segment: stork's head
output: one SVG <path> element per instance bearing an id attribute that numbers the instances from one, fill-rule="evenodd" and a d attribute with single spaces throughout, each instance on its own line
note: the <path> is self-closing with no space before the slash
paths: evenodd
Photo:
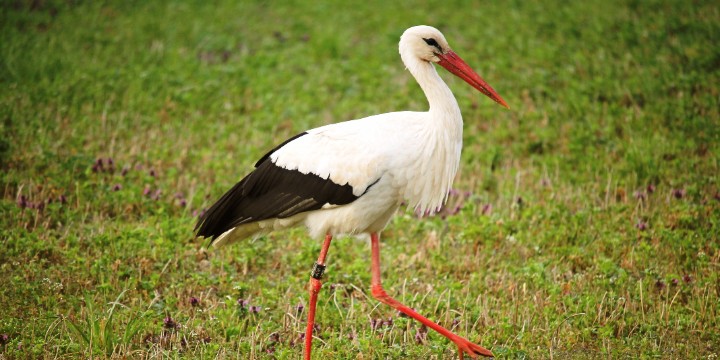
<path id="1" fill-rule="evenodd" d="M 420 59 L 429 62 L 437 63 L 441 61 L 440 55 L 445 54 L 451 50 L 443 34 L 438 30 L 433 27 L 424 25 L 412 27 L 406 30 L 401 37 L 400 44 L 401 53 L 411 54 Z"/>
<path id="2" fill-rule="evenodd" d="M 502 106 L 509 108 L 506 102 L 466 63 L 451 49 L 442 33 L 433 27 L 424 25 L 412 27 L 406 30 L 401 37 L 399 46 L 401 55 L 406 63 L 409 56 L 430 63 L 436 63 L 462 79 L 475 88 Z"/>

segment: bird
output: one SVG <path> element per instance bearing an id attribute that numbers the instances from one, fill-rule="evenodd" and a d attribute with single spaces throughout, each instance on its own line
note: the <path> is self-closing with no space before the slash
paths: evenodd
<path id="1" fill-rule="evenodd" d="M 317 300 L 320 290 L 331 240 L 337 236 L 369 236 L 371 251 L 371 293 L 373 297 L 440 333 L 456 344 L 461 360 L 464 355 L 493 357 L 491 351 L 451 332 L 389 296 L 382 287 L 380 265 L 380 234 L 400 207 L 405 205 L 420 213 L 430 214 L 440 209 L 446 201 L 459 166 L 462 144 L 463 121 L 459 105 L 450 89 L 435 70 L 435 65 L 441 66 L 505 108 L 510 106 L 464 60 L 453 51 L 442 33 L 433 26 L 421 25 L 408 28 L 400 37 L 399 51 L 402 62 L 424 92 L 430 108 L 426 112 L 408 111 L 394 112 L 326 125 L 299 133 L 270 150 L 255 163 L 255 168 L 210 206 L 199 219 L 195 228 L 196 236 L 210 239 L 216 247 L 292 227 L 304 226 L 312 238 L 324 239 L 320 253 L 310 272 L 308 314 L 305 336 L 304 358 L 310 360 Z"/>

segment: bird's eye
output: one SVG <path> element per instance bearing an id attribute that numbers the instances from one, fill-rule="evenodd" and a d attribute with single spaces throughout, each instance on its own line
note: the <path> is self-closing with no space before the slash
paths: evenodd
<path id="1" fill-rule="evenodd" d="M 423 39 L 426 43 L 427 44 L 436 48 L 442 53 L 443 51 L 441 47 L 435 39 L 431 38 L 423 38 Z"/>

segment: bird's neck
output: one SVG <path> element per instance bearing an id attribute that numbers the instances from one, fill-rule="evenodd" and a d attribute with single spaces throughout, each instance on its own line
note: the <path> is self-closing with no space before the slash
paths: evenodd
<path id="1" fill-rule="evenodd" d="M 444 203 L 458 169 L 462 143 L 462 135 L 463 127 L 462 118 L 458 104 L 449 88 L 440 77 L 431 63 L 420 60 L 413 56 L 409 56 L 410 60 L 403 58 L 408 69 L 413 75 L 425 93 L 429 103 L 428 122 L 425 126 L 425 136 L 423 140 L 423 149 L 419 155 L 422 166 L 431 176 L 419 176 L 411 182 L 411 189 L 424 189 L 419 196 L 413 195 L 408 196 L 412 206 L 421 211 L 437 211 Z"/>
<path id="2" fill-rule="evenodd" d="M 433 119 L 439 122 L 441 126 L 453 128 L 461 134 L 462 130 L 462 118 L 458 104 L 452 92 L 436 71 L 434 66 L 429 62 L 418 59 L 414 57 L 408 57 L 411 59 L 404 59 L 407 67 L 418 83 L 424 92 L 429 103 L 429 111 Z"/>

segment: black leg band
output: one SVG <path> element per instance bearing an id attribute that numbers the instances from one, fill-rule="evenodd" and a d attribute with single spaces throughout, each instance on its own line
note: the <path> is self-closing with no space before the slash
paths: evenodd
<path id="1" fill-rule="evenodd" d="M 313 268 L 311 272 L 311 277 L 318 280 L 321 280 L 326 266 L 315 262 L 313 266 Z"/>

